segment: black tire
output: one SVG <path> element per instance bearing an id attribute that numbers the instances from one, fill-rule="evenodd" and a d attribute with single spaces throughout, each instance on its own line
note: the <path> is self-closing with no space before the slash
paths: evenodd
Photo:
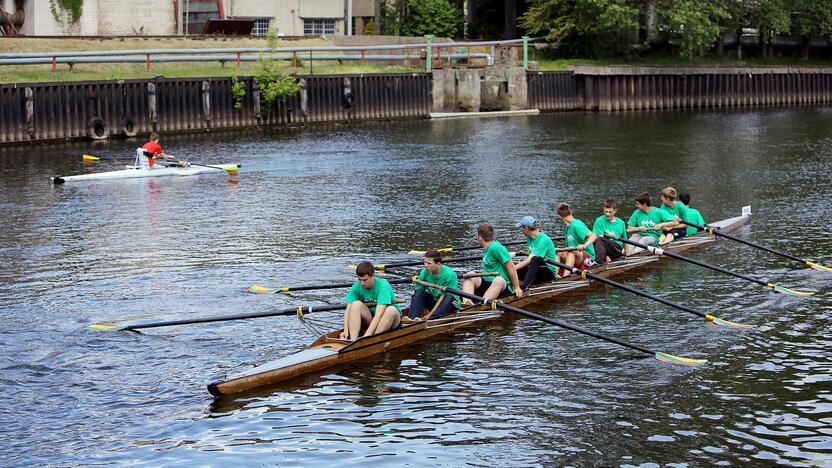
<path id="1" fill-rule="evenodd" d="M 95 117 L 90 119 L 87 123 L 87 136 L 94 140 L 98 140 L 107 139 L 109 136 L 109 131 L 108 127 L 106 123 L 103 119 L 98 117 Z"/>
<path id="2" fill-rule="evenodd" d="M 138 127 L 135 121 L 132 117 L 125 117 L 122 121 L 122 133 L 127 137 L 134 137 L 138 135 L 139 131 Z"/>

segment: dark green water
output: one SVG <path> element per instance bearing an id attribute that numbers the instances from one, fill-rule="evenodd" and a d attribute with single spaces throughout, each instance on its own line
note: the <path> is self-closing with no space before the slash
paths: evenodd
<path id="1" fill-rule="evenodd" d="M 213 402 L 204 385 L 217 378 L 299 350 L 314 339 L 291 317 L 158 329 L 143 334 L 82 331 L 86 323 L 144 318 L 166 319 L 271 310 L 298 304 L 339 303 L 345 290 L 272 297 L 241 294 L 250 284 L 287 285 L 351 280 L 346 264 L 365 258 L 385 262 L 411 259 L 402 253 L 416 247 L 472 244 L 477 223 L 492 222 L 502 239 L 518 239 L 514 223 L 527 213 L 539 218 L 550 235 L 563 232 L 555 222 L 555 204 L 566 200 L 586 222 L 599 215 L 603 198 L 618 198 L 627 217 L 635 194 L 671 185 L 689 193 L 708 221 L 737 216 L 743 205 L 753 204 L 753 219 L 737 235 L 832 264 L 827 205 L 832 197 L 832 114 L 828 109 L 800 108 L 737 112 L 646 112 L 623 114 L 574 113 L 505 119 L 404 122 L 310 128 L 277 132 L 164 137 L 163 146 L 178 156 L 205 163 L 242 162 L 241 175 L 50 185 L 48 175 L 78 173 L 83 152 L 106 157 L 94 170 L 112 170 L 127 162 L 138 141 L 0 148 L 0 381 L 5 394 L 0 406 L 0 465 L 48 464 L 223 465 L 403 464 L 412 465 L 561 465 L 680 466 L 789 464 L 823 466 L 832 464 L 832 362 L 830 276 L 736 244 L 721 242 L 692 254 L 695 258 L 819 294 L 809 299 L 790 298 L 690 265 L 671 262 L 625 280 L 632 285 L 731 320 L 755 324 L 752 331 L 733 331 L 707 324 L 655 303 L 608 288 L 556 300 L 534 308 L 547 315 L 667 352 L 711 359 L 704 368 L 687 369 L 642 359 L 621 348 L 525 319 L 503 320 L 391 352 L 376 359 L 237 398 Z M 397 295 L 409 297 L 408 287 L 397 287 Z M 338 323 L 337 312 L 319 318 Z"/>

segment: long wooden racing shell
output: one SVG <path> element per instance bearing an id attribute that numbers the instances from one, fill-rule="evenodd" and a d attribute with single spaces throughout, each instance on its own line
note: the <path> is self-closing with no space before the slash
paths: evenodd
<path id="1" fill-rule="evenodd" d="M 493 319 L 500 316 L 502 312 L 481 306 L 473 306 L 454 314 L 437 319 L 408 323 L 394 330 L 352 341 L 339 339 L 340 330 L 323 335 L 304 350 L 286 357 L 269 362 L 209 384 L 208 389 L 213 396 L 228 395 L 276 383 L 338 365 L 363 359 L 399 347 L 484 320 Z M 572 275 L 552 282 L 531 288 L 523 298 L 505 298 L 505 302 L 517 307 L 523 307 L 571 291 L 587 288 L 590 282 L 576 275 Z M 641 253 L 594 268 L 591 272 L 607 277 L 638 268 L 655 264 L 664 258 L 647 252 Z M 671 242 L 663 248 L 668 251 L 680 252 L 714 242 L 717 238 L 705 232 L 700 233 Z M 708 224 L 725 232 L 733 231 L 747 223 L 750 217 L 750 213 Z"/>

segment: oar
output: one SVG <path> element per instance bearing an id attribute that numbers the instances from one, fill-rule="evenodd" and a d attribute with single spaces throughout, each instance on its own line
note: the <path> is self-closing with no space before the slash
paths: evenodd
<path id="1" fill-rule="evenodd" d="M 330 289 L 348 288 L 353 286 L 356 282 L 338 283 L 289 287 L 269 287 L 253 285 L 242 291 L 255 294 L 274 294 L 297 291 L 304 291 Z M 471 273 L 459 274 L 457 276 L 462 278 L 466 278 L 488 276 L 495 276 L 499 273 L 487 272 L 483 273 L 475 272 L 469 272 Z M 408 284 L 412 282 L 410 278 L 404 279 L 388 279 L 389 284 Z"/>
<path id="2" fill-rule="evenodd" d="M 338 283 L 311 285 L 288 287 L 268 287 L 256 285 L 253 285 L 248 288 L 243 290 L 244 292 L 258 294 L 273 294 L 297 291 L 322 290 L 327 289 L 351 288 L 355 283 L 355 281 L 347 283 Z M 409 279 L 392 279 L 386 280 L 391 284 L 406 284 L 412 281 Z"/>
<path id="3" fill-rule="evenodd" d="M 150 328 L 181 325 L 227 321 L 255 318 L 294 315 L 296 314 L 300 316 L 306 313 L 338 310 L 346 308 L 344 304 L 337 305 L 315 306 L 301 306 L 283 309 L 276 311 L 245 314 L 240 314 L 181 320 L 121 325 L 92 324 L 85 327 L 88 329 L 106 331 L 135 330 Z M 368 303 L 368 306 L 373 306 L 375 303 Z"/>
<path id="4" fill-rule="evenodd" d="M 691 314 L 701 317 L 718 325 L 737 328 L 749 328 L 752 326 L 725 320 L 702 312 L 684 305 L 679 304 L 631 287 L 621 283 L 590 272 L 586 270 L 581 270 L 572 266 L 548 259 L 544 259 L 546 263 L 565 269 L 579 275 L 584 279 L 592 279 L 632 293 L 655 301 L 678 309 Z"/>
<path id="5" fill-rule="evenodd" d="M 666 353 L 655 351 L 639 345 L 629 343 L 620 339 L 608 336 L 541 315 L 508 305 L 498 300 L 493 300 L 458 290 L 419 280 L 414 277 L 413 281 L 418 284 L 437 289 L 443 292 L 467 298 L 492 307 L 547 323 L 585 335 L 593 337 L 638 351 L 651 356 L 660 361 L 667 362 L 673 364 L 689 366 L 700 366 L 706 363 L 706 359 L 695 359 L 676 356 Z"/>
<path id="6" fill-rule="evenodd" d="M 713 265 L 686 257 L 660 248 L 643 244 L 613 235 L 605 234 L 605 237 L 639 247 L 643 248 L 659 256 L 665 255 L 669 257 L 691 263 L 698 266 L 709 269 L 749 281 L 769 288 L 775 292 L 795 296 L 807 296 L 814 295 L 814 292 L 800 291 L 788 288 L 766 281 L 760 280 Z"/>
<path id="7" fill-rule="evenodd" d="M 724 237 L 752 247 L 757 248 L 776 255 L 805 264 L 811 268 L 819 271 L 832 272 L 832 268 L 818 264 L 809 260 L 800 258 L 747 240 L 742 239 L 726 233 L 721 232 L 719 228 L 705 225 L 700 225 L 686 221 L 683 222 L 685 224 L 707 232 L 711 235 Z"/>
<path id="8" fill-rule="evenodd" d="M 423 260 L 418 261 L 402 262 L 397 263 L 385 264 L 380 264 L 374 265 L 375 270 L 384 270 L 397 267 L 418 266 L 423 265 Z M 473 256 L 453 258 L 443 259 L 443 263 L 461 262 L 466 261 L 478 260 L 482 259 L 482 255 L 477 256 Z M 346 266 L 351 269 L 355 269 L 358 265 L 352 264 Z"/>
<path id="9" fill-rule="evenodd" d="M 480 246 L 471 246 L 467 247 L 450 247 L 434 249 L 442 253 L 448 253 L 466 251 L 481 249 L 483 248 Z M 524 239 L 523 241 L 515 241 L 502 243 L 502 245 L 507 246 L 523 245 L 527 243 Z M 411 250 L 407 253 L 410 255 L 425 255 L 427 251 L 423 250 Z M 553 241 L 559 240 L 563 240 L 565 238 L 562 236 L 551 237 Z"/>
<path id="10" fill-rule="evenodd" d="M 242 166 L 239 164 L 235 165 L 235 167 L 231 168 L 226 168 L 209 165 L 201 164 L 188 161 L 178 160 L 179 164 L 186 166 L 186 165 L 204 167 L 208 168 L 227 172 L 229 176 L 238 176 L 238 169 Z"/>

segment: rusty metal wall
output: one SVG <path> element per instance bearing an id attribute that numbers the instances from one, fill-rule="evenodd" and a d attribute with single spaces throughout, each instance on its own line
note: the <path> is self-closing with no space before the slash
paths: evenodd
<path id="1" fill-rule="evenodd" d="M 301 93 L 283 102 L 275 103 L 270 110 L 260 109 L 259 90 L 252 77 L 240 78 L 247 90 L 239 109 L 235 108 L 231 92 L 232 81 L 228 78 L 191 78 L 30 84 L 26 85 L 0 85 L 0 143 L 7 143 L 90 138 L 93 133 L 98 138 L 112 138 L 137 133 L 187 131 L 198 131 L 321 122 L 428 117 L 431 105 L 431 75 L 423 73 L 403 74 L 298 76 L 303 88 Z"/>
<path id="2" fill-rule="evenodd" d="M 583 97 L 578 88 L 578 84 L 571 70 L 562 72 L 527 72 L 528 94 L 528 107 L 538 109 L 542 111 L 561 111 L 579 109 L 583 109 Z"/>
<path id="3" fill-rule="evenodd" d="M 778 68 L 769 70 L 763 69 L 727 69 L 715 73 L 692 70 L 688 73 L 648 72 L 640 71 L 629 74 L 601 74 L 583 73 L 575 76 L 578 88 L 583 90 L 583 110 L 615 111 L 717 107 L 715 108 L 776 105 L 812 105 L 829 103 L 832 98 L 832 74 L 828 71 L 789 69 Z"/>

